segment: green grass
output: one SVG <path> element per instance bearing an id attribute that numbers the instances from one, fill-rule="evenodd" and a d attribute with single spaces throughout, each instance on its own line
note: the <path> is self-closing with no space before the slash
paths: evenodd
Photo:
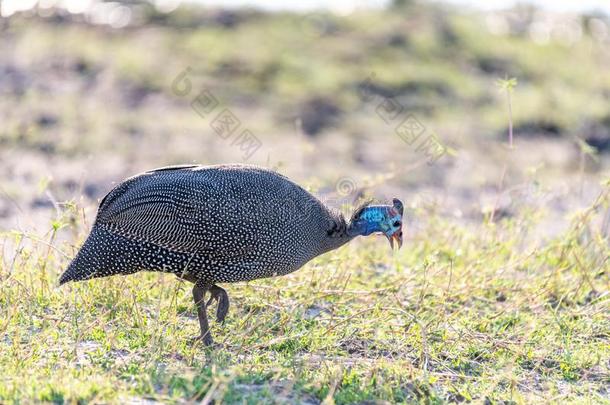
<path id="1" fill-rule="evenodd" d="M 268 136 L 295 130 L 293 116 L 302 103 L 313 96 L 325 96 L 343 110 L 342 124 L 358 127 L 363 119 L 362 102 L 356 87 L 374 72 L 377 85 L 393 95 L 413 113 L 441 128 L 453 125 L 459 120 L 470 135 L 467 140 L 446 130 L 443 139 L 459 146 L 471 146 L 480 140 L 503 136 L 506 128 L 503 94 L 493 91 L 495 81 L 506 76 L 519 78 L 519 102 L 514 111 L 515 126 L 544 122 L 556 125 L 564 138 L 587 130 L 589 124 L 607 128 L 607 96 L 610 86 L 606 73 L 607 57 L 604 47 L 585 32 L 579 43 L 570 47 L 555 40 L 543 45 L 534 43 L 527 35 L 491 35 L 482 16 L 424 5 L 389 11 L 358 13 L 345 17 L 283 13 L 243 17 L 243 21 L 230 29 L 196 20 L 207 15 L 205 10 L 183 12 L 170 18 L 170 24 L 154 24 L 123 31 L 101 30 L 87 25 L 14 18 L 7 30 L 7 46 L 16 48 L 10 64 L 27 75 L 53 85 L 53 103 L 49 105 L 47 93 L 36 86 L 29 87 L 23 97 L 8 96 L 0 101 L 0 105 L 12 114 L 5 116 L 6 128 L 0 131 L 0 141 L 12 145 L 18 143 L 41 148 L 53 147 L 58 154 L 86 154 L 94 148 L 125 150 L 116 144 L 116 133 L 129 137 L 123 121 L 131 119 L 133 110 L 146 115 L 156 103 L 163 103 L 154 126 L 140 121 L 136 127 L 149 136 L 165 137 L 165 133 L 181 134 L 200 125 L 199 117 L 188 110 L 188 103 L 178 104 L 170 86 L 172 79 L 188 66 L 192 67 L 194 87 L 209 88 L 228 105 L 249 109 L 256 104 L 274 112 L 270 117 L 258 117 L 255 125 L 273 129 Z M 52 128 L 39 128 L 33 118 L 45 112 L 60 115 L 62 132 Z M 57 69 L 67 76 L 65 83 L 54 79 Z M 186 111 L 188 115 L 175 121 L 171 119 Z M 192 15 L 193 22 L 180 20 Z M 389 132 L 378 125 L 375 130 Z"/>
<path id="2" fill-rule="evenodd" d="M 117 31 L 84 24 L 17 17 L 4 24 L 0 43 L 13 50 L 6 62 L 26 84 L 7 76 L 16 91 L 0 98 L 2 164 L 0 218 L 28 225 L 57 214 L 47 200 L 78 198 L 80 203 L 65 204 L 45 235 L 0 229 L 0 402 L 121 403 L 151 399 L 170 404 L 198 400 L 231 403 L 437 403 L 474 401 L 478 403 L 610 403 L 610 253 L 608 230 L 610 199 L 606 151 L 594 160 L 588 145 L 573 142 L 608 128 L 607 98 L 610 90 L 604 46 L 586 33 L 573 47 L 554 40 L 541 46 L 522 34 L 490 35 L 482 17 L 423 4 L 400 9 L 339 16 L 280 13 L 247 16 L 231 29 L 212 24 L 208 10 L 181 8 L 162 22 Z M 156 272 L 57 286 L 57 280 L 86 235 L 95 203 L 112 182 L 142 170 L 173 163 L 235 161 L 242 158 L 188 105 L 196 93 L 182 99 L 172 93 L 171 81 L 189 66 L 194 89 L 207 88 L 242 119 L 271 152 L 261 151 L 251 163 L 277 165 L 326 197 L 343 175 L 366 194 L 402 193 L 409 210 L 403 250 L 392 253 L 383 238 L 363 238 L 315 260 L 296 273 L 283 277 L 225 286 L 232 304 L 225 325 L 211 324 L 218 347 L 210 349 L 188 343 L 199 331 L 189 284 Z M 412 166 L 422 157 L 401 141 L 375 112 L 376 103 L 361 101 L 358 86 L 373 74 L 375 86 L 392 94 L 457 153 L 432 165 Z M 343 111 L 336 126 L 306 141 L 295 135 L 295 120 L 303 103 L 318 96 L 327 99 Z M 511 100 L 517 150 L 507 151 L 507 99 L 495 82 L 512 76 L 519 80 Z M 562 132 L 552 142 L 563 147 L 561 154 L 533 134 L 518 130 L 538 122 L 556 125 Z M 603 179 L 600 195 L 587 210 L 575 212 Z M 497 216 L 481 214 L 498 193 Z M 570 226 L 564 229 L 562 216 L 570 214 Z"/>
<path id="3" fill-rule="evenodd" d="M 188 399 L 216 399 L 227 403 L 300 402 L 352 403 L 373 400 L 432 403 L 475 400 L 490 403 L 554 402 L 608 403 L 610 376 L 609 243 L 600 233 L 599 220 L 610 206 L 609 185 L 589 209 L 575 214 L 568 231 L 543 243 L 526 236 L 535 215 L 529 212 L 492 224 L 458 225 L 420 207 L 413 208 L 425 231 L 408 231 L 404 249 L 392 256 L 385 240 L 368 238 L 321 257 L 288 276 L 226 286 L 233 303 L 225 325 L 212 324 L 218 347 L 211 349 L 190 345 L 187 340 L 198 332 L 189 286 L 172 276 L 149 273 L 95 280 L 57 288 L 57 278 L 69 260 L 55 248 L 53 234 L 38 237 L 12 232 L 3 234 L 4 252 L 0 274 L 0 401 L 119 402 L 137 398 L 150 398 L 170 403 Z M 83 226 L 67 217 L 55 225 L 82 235 Z M 72 255 L 68 244 L 60 248 Z"/>

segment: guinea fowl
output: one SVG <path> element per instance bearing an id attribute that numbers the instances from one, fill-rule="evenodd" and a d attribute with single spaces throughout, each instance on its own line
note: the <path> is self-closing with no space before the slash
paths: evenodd
<path id="1" fill-rule="evenodd" d="M 222 323 L 229 309 L 229 296 L 217 283 L 245 281 L 291 273 L 315 257 L 343 245 L 358 236 L 384 233 L 393 248 L 396 239 L 399 249 L 402 244 L 402 224 L 403 204 L 395 198 L 392 205 L 365 205 L 358 208 L 348 221 L 341 214 L 327 207 L 314 196 L 287 178 L 273 171 L 254 166 L 242 165 L 199 166 L 192 165 L 161 168 L 134 176 L 117 185 L 101 202 L 92 230 L 78 253 L 60 279 L 60 285 L 69 282 L 121 274 L 130 274 L 143 270 L 168 272 L 193 283 L 193 296 L 197 309 L 201 332 L 199 338 L 207 345 L 212 343 L 205 308 L 217 299 L 217 320 Z M 205 292 L 210 292 L 209 302 L 204 301 Z"/>

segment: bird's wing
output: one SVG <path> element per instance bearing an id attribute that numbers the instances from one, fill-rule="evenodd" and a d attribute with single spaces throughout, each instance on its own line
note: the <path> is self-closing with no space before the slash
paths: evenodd
<path id="1" fill-rule="evenodd" d="M 96 226 L 104 226 L 118 234 L 126 237 L 156 244 L 174 251 L 218 256 L 239 254 L 240 249 L 236 249 L 229 229 L 234 223 L 237 217 L 231 214 L 231 209 L 223 200 L 217 197 L 214 184 L 199 181 L 195 188 L 189 178 L 178 176 L 171 181 L 160 181 L 154 174 L 159 172 L 149 172 L 121 183 L 102 200 L 96 220 Z"/>

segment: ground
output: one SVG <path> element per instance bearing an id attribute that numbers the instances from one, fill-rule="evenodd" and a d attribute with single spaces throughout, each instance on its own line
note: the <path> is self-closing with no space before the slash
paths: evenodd
<path id="1" fill-rule="evenodd" d="M 410 233 L 401 252 L 391 254 L 384 238 L 362 240 L 317 259 L 290 276 L 227 286 L 233 304 L 225 324 L 212 326 L 217 346 L 210 349 L 188 343 L 198 331 L 188 284 L 172 276 L 149 273 L 84 282 L 57 288 L 57 273 L 68 260 L 43 241 L 37 248 L 20 250 L 3 271 L 0 364 L 3 370 L 0 397 L 54 401 L 70 400 L 179 402 L 204 398 L 235 402 L 318 403 L 322 400 L 349 403 L 378 400 L 393 402 L 432 402 L 478 400 L 494 403 L 527 403 L 545 401 L 607 402 L 610 360 L 608 304 L 608 242 L 598 238 L 593 220 L 602 207 L 609 207 L 610 194 L 607 190 L 590 210 L 578 213 L 567 232 L 539 247 L 525 242 L 532 218 L 483 224 L 474 229 L 451 224 L 429 213 L 425 230 Z M 19 242 L 27 237 L 14 234 Z"/>
<path id="2" fill-rule="evenodd" d="M 76 17 L 22 15 L 0 20 L 0 256 L 0 402 L 53 402 L 182 403 L 199 400 L 233 403 L 434 403 L 475 401 L 485 403 L 610 403 L 610 176 L 610 95 L 608 38 L 600 35 L 603 16 L 585 16 L 556 22 L 546 43 L 528 33 L 528 27 L 546 25 L 550 19 L 526 12 L 484 16 L 442 7 L 406 4 L 387 11 L 361 12 L 342 17 L 319 13 L 303 15 L 180 9 L 169 15 L 140 10 L 132 25 L 119 29 L 89 24 Z M 147 272 L 58 286 L 58 278 L 88 233 L 99 201 L 114 183 L 141 171 L 172 163 L 242 162 L 276 168 L 346 214 L 360 198 L 401 199 L 406 203 L 405 240 L 401 251 L 391 251 L 384 237 L 362 238 L 316 259 L 289 276 L 226 285 L 232 307 L 224 324 L 211 323 L 217 345 L 210 349 L 189 343 L 199 331 L 189 285 L 169 275 Z M 437 159 L 395 128 L 408 117 L 442 142 L 445 153 Z M 212 121 L 226 107 L 241 123 L 233 134 L 216 131 Z M 245 128 L 262 142 L 254 152 L 235 141 Z M 515 145 L 507 145 L 511 106 Z M 518 80 L 508 99 L 505 80 L 514 77 Z M 576 24 L 582 28 L 578 37 L 565 32 Z M 210 98 L 219 101 L 213 113 L 206 112 Z"/>

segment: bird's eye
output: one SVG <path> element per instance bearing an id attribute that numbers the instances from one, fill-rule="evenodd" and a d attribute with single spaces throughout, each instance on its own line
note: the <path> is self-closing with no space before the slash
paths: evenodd
<path id="1" fill-rule="evenodd" d="M 399 221 L 395 221 L 393 224 L 394 227 L 399 227 L 401 226 L 401 222 Z"/>

